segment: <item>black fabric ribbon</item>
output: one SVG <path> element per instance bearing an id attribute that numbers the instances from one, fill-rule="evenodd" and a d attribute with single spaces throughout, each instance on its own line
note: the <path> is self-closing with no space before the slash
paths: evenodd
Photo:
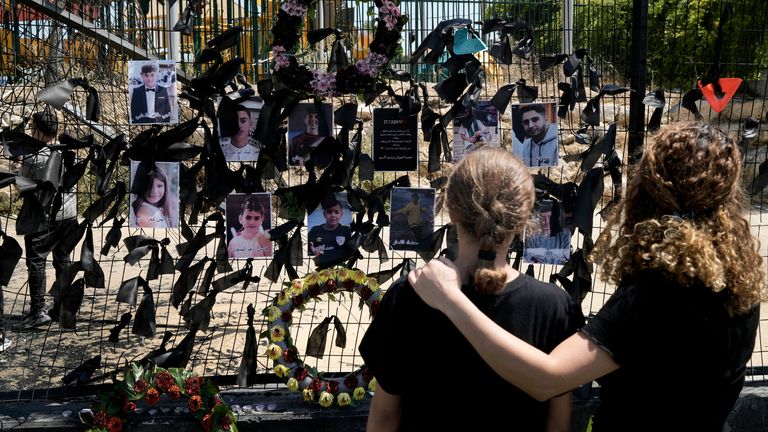
<path id="1" fill-rule="evenodd" d="M 4 287 L 8 285 L 13 274 L 14 270 L 22 255 L 23 251 L 17 240 L 12 237 L 7 235 L 4 231 L 0 230 L 0 239 L 2 239 L 2 246 L 0 246 L 0 287 Z"/>
<path id="2" fill-rule="evenodd" d="M 586 261 L 584 252 L 581 248 L 572 253 L 570 258 L 563 266 L 557 274 L 550 275 L 550 283 L 558 282 L 575 301 L 582 302 L 586 296 L 587 293 L 591 291 L 592 285 L 591 272 L 592 274 L 592 265 Z M 573 275 L 573 281 L 567 279 L 569 275 Z"/>
<path id="3" fill-rule="evenodd" d="M 154 337 L 156 333 L 156 312 L 152 289 L 151 289 L 146 281 L 144 281 L 143 288 L 143 294 L 142 299 L 137 309 L 132 329 L 132 333 L 136 335 L 148 338 Z"/>
<path id="4" fill-rule="evenodd" d="M 247 316 L 248 314 L 246 337 L 241 361 L 238 372 L 237 381 L 237 385 L 242 388 L 251 386 L 256 383 L 258 364 L 257 358 L 259 357 L 258 347 L 258 343 L 254 326 L 254 321 L 255 309 L 251 303 L 247 308 Z"/>
<path id="5" fill-rule="evenodd" d="M 333 315 L 324 319 L 311 333 L 307 344 L 306 355 L 322 359 L 326 348 L 327 335 L 331 321 L 333 321 L 336 334 L 335 345 L 340 348 L 344 348 L 346 344 L 346 331 L 343 326 L 340 319 L 337 316 Z"/>

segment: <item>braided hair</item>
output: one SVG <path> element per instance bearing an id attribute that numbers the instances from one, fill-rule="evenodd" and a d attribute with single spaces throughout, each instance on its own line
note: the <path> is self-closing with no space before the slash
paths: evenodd
<path id="1" fill-rule="evenodd" d="M 535 192 L 532 180 L 527 168 L 517 157 L 510 152 L 499 148 L 482 148 L 466 156 L 456 167 L 449 179 L 447 187 L 447 207 L 453 220 L 478 241 L 480 251 L 477 262 L 472 272 L 472 284 L 477 291 L 483 293 L 496 293 L 504 287 L 507 275 L 505 271 L 494 268 L 495 251 L 502 245 L 509 244 L 514 236 L 522 233 L 523 229 L 529 222 L 535 198 Z"/>

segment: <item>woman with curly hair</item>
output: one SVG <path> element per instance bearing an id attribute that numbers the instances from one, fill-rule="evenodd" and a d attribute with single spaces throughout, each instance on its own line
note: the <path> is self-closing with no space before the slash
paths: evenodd
<path id="1" fill-rule="evenodd" d="M 765 288 L 765 277 L 756 239 L 750 235 L 748 223 L 742 215 L 741 166 L 739 149 L 727 135 L 715 127 L 700 122 L 682 122 L 664 127 L 651 141 L 628 184 L 627 193 L 608 222 L 592 254 L 593 261 L 602 265 L 602 278 L 619 286 L 603 308 L 577 333 L 546 354 L 510 334 L 485 317 L 461 292 L 457 269 L 445 260 L 436 260 L 409 274 L 409 280 L 424 301 L 446 314 L 496 373 L 539 400 L 546 400 L 597 378 L 601 386 L 601 404 L 594 418 L 593 431 L 721 431 L 743 385 L 746 365 L 752 356 L 759 319 L 759 304 Z"/>

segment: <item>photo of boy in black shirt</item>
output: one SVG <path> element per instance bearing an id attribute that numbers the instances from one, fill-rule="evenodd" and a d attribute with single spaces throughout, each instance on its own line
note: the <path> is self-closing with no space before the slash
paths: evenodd
<path id="1" fill-rule="evenodd" d="M 311 257 L 315 257 L 322 255 L 341 253 L 344 246 L 351 236 L 351 230 L 349 226 L 343 224 L 345 215 L 344 206 L 337 196 L 333 196 L 321 202 L 322 212 L 324 223 L 313 226 L 309 231 L 308 238 L 308 252 Z M 311 219 L 317 218 L 318 209 L 309 216 L 307 224 L 311 225 Z M 346 199 L 341 200 L 346 204 Z"/>

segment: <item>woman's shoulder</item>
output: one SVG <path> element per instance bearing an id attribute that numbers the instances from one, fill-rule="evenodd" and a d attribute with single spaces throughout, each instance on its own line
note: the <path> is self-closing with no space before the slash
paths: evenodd
<path id="1" fill-rule="evenodd" d="M 520 276 L 507 284 L 506 291 L 511 292 L 516 290 L 520 290 L 530 295 L 557 298 L 570 298 L 570 296 L 561 288 L 552 283 L 544 282 L 521 272 Z"/>

